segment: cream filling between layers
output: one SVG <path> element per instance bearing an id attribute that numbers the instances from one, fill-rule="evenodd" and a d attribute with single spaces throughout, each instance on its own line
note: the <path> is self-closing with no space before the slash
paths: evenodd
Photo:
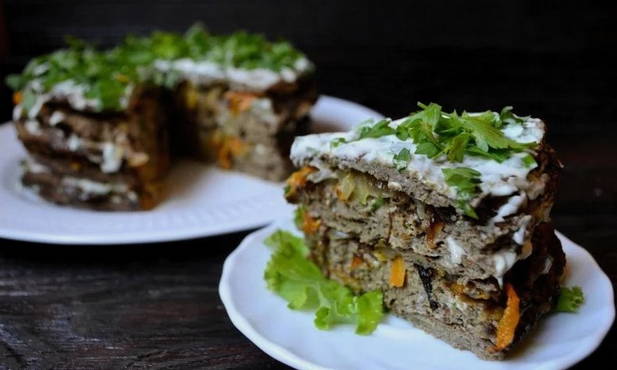
<path id="1" fill-rule="evenodd" d="M 118 196 L 122 195 L 132 201 L 136 201 L 138 199 L 137 194 L 133 191 L 124 183 L 100 182 L 87 179 L 69 176 L 64 176 L 61 180 L 62 186 L 71 187 L 79 189 L 82 194 L 79 200 L 86 200 L 91 196 L 96 196 L 109 195 Z M 34 174 L 47 173 L 52 173 L 52 171 L 49 167 L 44 165 L 29 157 L 28 156 L 24 162 L 25 170 Z M 121 198 L 116 198 L 115 202 L 118 203 Z"/>

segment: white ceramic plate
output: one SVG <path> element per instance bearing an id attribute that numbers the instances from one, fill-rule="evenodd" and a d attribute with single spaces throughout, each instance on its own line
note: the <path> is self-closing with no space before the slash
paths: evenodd
<path id="1" fill-rule="evenodd" d="M 475 369 L 562 369 L 572 365 L 587 356 L 599 345 L 613 322 L 615 313 L 612 286 L 610 281 L 587 251 L 558 233 L 568 260 L 565 285 L 580 285 L 585 293 L 585 303 L 577 314 L 563 313 L 549 315 L 527 339 L 523 346 L 508 360 L 499 362 L 481 360 L 470 352 L 455 349 L 414 327 L 404 320 L 388 315 L 373 334 L 366 336 L 354 335 L 354 328 L 348 325 L 339 326 L 330 331 L 320 331 L 313 326 L 313 313 L 288 309 L 285 301 L 267 289 L 262 275 L 271 252 L 262 241 L 276 229 L 295 230 L 292 221 L 279 222 L 250 234 L 225 261 L 219 292 L 231 321 L 238 329 L 267 354 L 292 367 L 303 369 Z"/>
<path id="2" fill-rule="evenodd" d="M 165 241 L 208 236 L 258 227 L 289 214 L 290 210 L 282 195 L 282 184 L 265 181 L 239 173 L 226 171 L 191 161 L 183 161 L 174 166 L 168 182 L 169 194 L 165 201 L 153 210 L 140 212 L 101 212 L 57 206 L 44 201 L 19 186 L 19 162 L 26 154 L 17 138 L 12 124 L 0 126 L 0 218 L 0 237 L 20 240 L 64 244 L 115 244 Z M 363 106 L 338 98 L 322 96 L 311 112 L 315 131 L 347 130 L 353 125 L 368 118 L 382 118 L 380 114 Z"/>

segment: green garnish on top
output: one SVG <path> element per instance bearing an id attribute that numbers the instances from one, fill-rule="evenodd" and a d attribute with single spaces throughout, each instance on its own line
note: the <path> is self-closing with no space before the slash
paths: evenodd
<path id="1" fill-rule="evenodd" d="M 512 154 L 532 149 L 538 144 L 534 142 L 521 143 L 507 137 L 501 130 L 507 124 L 523 124 L 529 117 L 519 117 L 512 113 L 512 107 L 504 107 L 500 113 L 489 111 L 478 113 L 470 113 L 464 112 L 459 115 L 456 111 L 449 113 L 444 112 L 439 104 L 432 103 L 428 105 L 417 103 L 421 110 L 413 113 L 395 128 L 391 126 L 392 121 L 388 119 L 382 119 L 378 121 L 369 120 L 360 125 L 355 141 L 367 138 L 377 138 L 389 135 L 396 135 L 399 140 L 412 140 L 416 147 L 414 154 L 421 154 L 433 159 L 444 154 L 449 162 L 462 162 L 465 155 L 478 156 L 501 162 L 509 158 Z M 331 144 L 334 148 L 346 143 L 345 139 L 337 138 Z M 532 165 L 531 160 L 526 158 L 526 164 Z"/>
<path id="2" fill-rule="evenodd" d="M 556 312 L 567 312 L 572 313 L 577 312 L 580 307 L 584 302 L 584 295 L 582 289 L 578 286 L 574 286 L 572 287 L 561 287 L 561 293 L 558 300 L 557 304 L 554 310 Z"/>
<path id="3" fill-rule="evenodd" d="M 314 323 L 317 328 L 327 330 L 338 324 L 345 323 L 356 324 L 356 333 L 365 335 L 373 332 L 381 320 L 384 313 L 382 292 L 377 290 L 354 296 L 350 289 L 337 282 L 325 278 L 319 268 L 307 258 L 309 251 L 303 239 L 285 231 L 277 230 L 263 242 L 274 249 L 267 265 L 264 275 L 268 288 L 276 293 L 286 300 L 289 308 L 297 310 L 316 310 Z"/>
<path id="4" fill-rule="evenodd" d="M 149 81 L 158 85 L 173 86 L 178 80 L 177 73 L 156 71 L 149 67 L 157 60 L 171 61 L 184 58 L 215 63 L 225 67 L 248 69 L 262 68 L 277 71 L 287 68 L 293 68 L 296 61 L 304 55 L 286 41 L 270 42 L 261 35 L 238 32 L 228 35 L 213 35 L 199 25 L 194 25 L 184 35 L 171 32 L 155 32 L 147 37 L 128 36 L 118 47 L 103 51 L 98 50 L 86 42 L 72 38 L 67 40 L 68 47 L 33 59 L 20 74 L 9 75 L 5 81 L 14 91 L 22 91 L 25 100 L 28 96 L 49 92 L 58 83 L 69 81 L 84 88 L 86 98 L 98 100 L 97 111 L 114 111 L 122 109 L 121 101 L 130 86 L 140 82 Z"/>
<path id="5" fill-rule="evenodd" d="M 465 112 L 459 115 L 456 111 L 449 113 L 443 112 L 440 105 L 433 103 L 426 105 L 418 103 L 422 110 L 413 113 L 396 128 L 396 136 L 403 141 L 411 138 L 416 145 L 416 154 L 423 154 L 431 158 L 444 154 L 450 162 L 462 162 L 465 155 L 480 156 L 492 159 L 501 162 L 508 158 L 514 153 L 535 147 L 536 143 L 520 143 L 509 138 L 499 129 L 508 124 L 522 124 L 527 118 L 515 116 L 511 111 L 512 107 L 504 107 L 500 113 L 490 111 L 472 114 Z"/>

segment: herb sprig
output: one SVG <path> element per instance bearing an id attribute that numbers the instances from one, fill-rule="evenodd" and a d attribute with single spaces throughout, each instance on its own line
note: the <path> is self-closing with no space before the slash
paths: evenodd
<path id="1" fill-rule="evenodd" d="M 473 169 L 464 167 L 458 167 L 456 168 L 446 168 L 442 169 L 446 183 L 451 186 L 457 189 L 458 208 L 462 210 L 464 214 L 475 219 L 479 218 L 473 207 L 469 204 L 469 200 L 478 192 L 479 188 L 481 173 Z"/>

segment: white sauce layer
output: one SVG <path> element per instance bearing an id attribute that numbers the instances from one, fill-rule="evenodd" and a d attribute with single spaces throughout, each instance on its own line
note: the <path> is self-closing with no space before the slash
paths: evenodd
<path id="1" fill-rule="evenodd" d="M 492 223 L 501 222 L 505 221 L 505 217 L 515 214 L 523 203 L 526 201 L 526 194 L 521 194 L 519 195 L 515 195 L 509 198 L 506 203 L 501 206 L 498 210 L 496 215 L 489 221 Z"/>
<path id="2" fill-rule="evenodd" d="M 60 111 L 54 111 L 50 117 L 49 120 L 49 124 L 52 126 L 54 126 L 58 124 L 64 120 L 65 119 L 65 115 Z"/>
<path id="3" fill-rule="evenodd" d="M 313 69 L 313 65 L 307 59 L 303 58 L 298 59 L 294 64 L 293 68 L 285 68 L 280 71 L 262 68 L 252 69 L 242 69 L 223 65 L 207 61 L 197 61 L 187 58 L 175 60 L 156 60 L 153 67 L 160 72 L 168 72 L 172 71 L 180 73 L 183 78 L 191 81 L 196 84 L 210 84 L 218 82 L 224 82 L 229 84 L 232 89 L 246 89 L 256 91 L 263 91 L 281 82 L 293 83 L 302 75 Z"/>
<path id="4" fill-rule="evenodd" d="M 129 191 L 128 185 L 121 183 L 117 183 L 99 182 L 86 179 L 71 177 L 66 177 L 62 179 L 62 185 L 64 186 L 78 188 L 83 194 L 82 199 L 86 199 L 93 195 L 95 196 L 106 195 L 113 193 L 120 194 L 125 194 L 130 200 L 134 201 L 136 199 L 136 195 L 133 191 Z"/>
<path id="5" fill-rule="evenodd" d="M 495 274 L 494 276 L 498 281 L 501 287 L 503 284 L 503 277 L 507 271 L 509 271 L 518 259 L 517 253 L 511 250 L 505 249 L 506 250 L 501 250 L 493 254 L 492 257 L 495 269 Z"/>
<path id="6" fill-rule="evenodd" d="M 450 262 L 454 264 L 459 264 L 463 261 L 462 260 L 463 255 L 465 255 L 465 251 L 458 243 L 455 239 L 450 236 L 446 239 L 446 241 L 450 254 Z"/>
<path id="7" fill-rule="evenodd" d="M 112 143 L 106 142 L 102 144 L 102 155 L 101 170 L 106 173 L 110 173 L 117 172 L 120 168 L 122 164 L 123 158 L 123 150 L 118 146 Z"/>

